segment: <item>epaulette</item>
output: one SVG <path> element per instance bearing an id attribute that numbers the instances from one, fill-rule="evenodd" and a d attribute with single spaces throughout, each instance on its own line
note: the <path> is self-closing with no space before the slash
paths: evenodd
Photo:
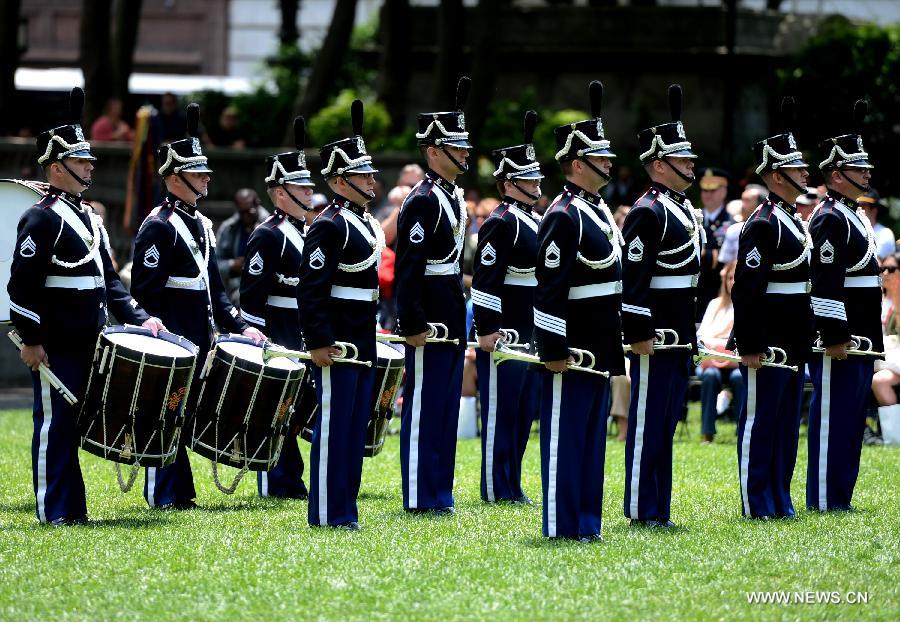
<path id="1" fill-rule="evenodd" d="M 659 200 L 659 193 L 655 188 L 651 187 L 634 203 L 634 208 L 645 207 L 653 207 Z"/>
<path id="2" fill-rule="evenodd" d="M 573 201 L 576 195 L 564 189 L 556 200 L 551 204 L 547 210 L 548 215 L 551 210 L 568 212 L 574 205 Z"/>
<path id="3" fill-rule="evenodd" d="M 56 194 L 45 194 L 36 204 L 35 202 L 35 207 L 40 207 L 38 208 L 44 209 L 48 208 L 55 204 L 58 198 Z"/>
<path id="4" fill-rule="evenodd" d="M 427 177 L 416 184 L 410 192 L 410 196 L 428 196 L 433 192 L 434 186 L 434 181 Z"/>

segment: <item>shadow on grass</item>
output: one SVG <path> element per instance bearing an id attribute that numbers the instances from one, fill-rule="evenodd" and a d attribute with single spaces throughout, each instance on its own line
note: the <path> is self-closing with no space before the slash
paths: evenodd
<path id="1" fill-rule="evenodd" d="M 31 500 L 8 503 L 0 503 L 0 512 L 6 511 L 11 512 L 25 513 L 34 514 L 36 510 L 35 502 L 32 498 Z"/>
<path id="2" fill-rule="evenodd" d="M 115 517 L 103 519 L 91 519 L 87 525 L 74 525 L 58 528 L 46 524 L 42 524 L 35 520 L 20 524 L 10 524 L 0 525 L 0 531 L 14 531 L 31 532 L 38 530 L 54 531 L 59 528 L 61 531 L 70 530 L 101 529 L 150 529 L 163 527 L 169 525 L 169 520 L 161 515 L 150 515 L 146 516 L 135 516 Z"/>
<path id="3" fill-rule="evenodd" d="M 396 495 L 391 493 L 371 492 L 360 492 L 358 496 L 358 500 L 380 500 L 385 501 L 392 500 Z"/>

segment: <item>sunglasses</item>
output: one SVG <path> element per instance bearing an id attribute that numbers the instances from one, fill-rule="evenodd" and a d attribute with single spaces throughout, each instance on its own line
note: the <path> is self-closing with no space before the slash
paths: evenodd
<path id="1" fill-rule="evenodd" d="M 898 266 L 883 266 L 882 265 L 881 270 L 882 273 L 886 272 L 892 274 L 898 270 Z"/>

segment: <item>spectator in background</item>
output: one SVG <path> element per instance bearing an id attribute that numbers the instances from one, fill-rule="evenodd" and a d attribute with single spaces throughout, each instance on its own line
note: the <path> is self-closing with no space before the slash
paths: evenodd
<path id="1" fill-rule="evenodd" d="M 380 327 L 393 331 L 396 327 L 396 318 L 397 314 L 394 281 L 394 275 L 395 257 L 394 244 L 396 240 L 397 224 L 401 205 L 412 190 L 410 186 L 399 186 L 392 189 L 387 196 L 387 203 L 390 209 L 384 212 L 384 218 L 381 222 L 382 229 L 385 236 L 385 248 L 382 252 L 381 262 L 379 268 L 379 280 L 380 294 L 378 310 Z"/>
<path id="2" fill-rule="evenodd" d="M 728 227 L 719 255 L 719 262 L 724 265 L 736 260 L 740 233 L 743 223 L 756 209 L 768 195 L 767 187 L 757 184 L 748 184 L 741 195 L 741 210 L 740 217 L 735 219 L 735 223 Z"/>
<path id="3" fill-rule="evenodd" d="M 474 267 L 474 256 L 477 250 L 478 238 L 478 231 L 481 225 L 484 221 L 501 202 L 494 198 L 485 198 L 477 203 L 472 211 L 469 210 L 467 201 L 467 211 L 469 211 L 470 222 L 468 224 L 468 231 L 464 242 L 463 257 L 463 284 L 466 289 L 470 288 Z"/>
<path id="4" fill-rule="evenodd" d="M 701 319 L 708 303 L 719 294 L 721 283 L 720 273 L 722 266 L 719 260 L 719 254 L 727 229 L 734 222 L 726 210 L 725 202 L 728 194 L 729 175 L 724 169 L 708 167 L 697 172 L 703 207 L 703 225 L 706 235 L 706 242 L 701 251 L 699 280 L 697 292 L 697 321 Z"/>
<path id="5" fill-rule="evenodd" d="M 243 130 L 239 127 L 238 120 L 238 113 L 236 108 L 232 106 L 228 106 L 221 112 L 218 125 L 211 127 L 205 136 L 205 142 L 214 146 L 237 149 L 242 149 L 246 148 L 247 144 L 246 136 Z"/>
<path id="6" fill-rule="evenodd" d="M 616 225 L 620 230 L 622 230 L 625 220 L 632 206 L 623 204 L 618 206 L 613 214 L 613 218 Z"/>
<path id="7" fill-rule="evenodd" d="M 535 215 L 539 217 L 543 217 L 550 204 L 551 199 L 545 193 L 535 204 L 532 209 Z"/>
<path id="8" fill-rule="evenodd" d="M 880 262 L 896 251 L 896 238 L 893 232 L 882 223 L 878 222 L 878 218 L 884 216 L 887 210 L 886 206 L 880 201 L 880 197 L 877 191 L 871 190 L 858 198 L 857 201 L 864 210 L 872 226 L 875 237 L 876 253 Z"/>
<path id="9" fill-rule="evenodd" d="M 808 222 L 813 210 L 818 203 L 818 200 L 816 190 L 812 188 L 808 188 L 807 193 L 798 197 L 795 205 L 797 212 L 804 222 Z"/>
<path id="10" fill-rule="evenodd" d="M 178 99 L 172 92 L 167 92 L 162 95 L 160 109 L 157 115 L 160 131 L 160 140 L 165 143 L 185 138 L 186 119 L 178 104 Z"/>
<path id="11" fill-rule="evenodd" d="M 376 175 L 375 180 L 375 184 L 373 190 L 375 197 L 369 204 L 367 208 L 370 214 L 380 222 L 385 217 L 385 213 L 389 211 L 386 188 L 384 180 L 380 177 Z"/>
<path id="12" fill-rule="evenodd" d="M 307 227 L 311 225 L 314 220 L 325 208 L 329 203 L 327 196 L 321 193 L 315 193 L 311 199 L 311 209 L 307 211 L 305 218 Z"/>
<path id="13" fill-rule="evenodd" d="M 127 141 L 131 141 L 134 136 L 133 130 L 122 118 L 123 107 L 121 99 L 116 98 L 110 98 L 104 106 L 102 115 L 95 120 L 91 127 L 91 140 L 97 142 Z"/>
<path id="14" fill-rule="evenodd" d="M 884 291 L 884 297 L 882 307 L 882 318 L 885 352 L 885 361 L 876 360 L 872 384 L 872 390 L 878 403 L 879 420 L 888 417 L 900 417 L 900 406 L 898 402 L 896 388 L 900 381 L 900 318 L 900 267 L 900 253 L 894 253 L 884 258 L 881 267 Z M 873 444 L 872 433 L 864 433 L 865 444 Z"/>
<path id="15" fill-rule="evenodd" d="M 100 217 L 102 222 L 108 231 L 107 220 L 107 211 L 106 206 L 101 202 L 96 200 L 87 201 L 96 215 Z M 118 272 L 119 270 L 119 266 L 117 262 L 114 249 L 110 245 L 107 249 L 114 269 Z"/>
<path id="16" fill-rule="evenodd" d="M 255 189 L 243 188 L 236 192 L 234 199 L 236 212 L 222 223 L 217 233 L 216 253 L 218 257 L 218 268 L 227 293 L 234 304 L 238 306 L 240 279 L 245 258 L 248 240 L 253 230 L 270 215 L 262 205 Z"/>
<path id="17" fill-rule="evenodd" d="M 412 163 L 404 166 L 401 170 L 396 183 L 396 187 L 408 186 L 413 188 L 416 184 L 424 179 L 425 175 L 424 169 L 419 164 Z"/>
<path id="18" fill-rule="evenodd" d="M 412 190 L 410 186 L 397 186 L 390 191 L 387 196 L 387 203 L 388 209 L 384 210 L 383 217 L 379 219 L 381 226 L 385 236 L 385 243 L 387 247 L 393 248 L 396 237 L 397 224 L 400 208 L 403 202 Z"/>
<path id="19" fill-rule="evenodd" d="M 744 387 L 738 364 L 726 361 L 704 360 L 696 371 L 701 383 L 702 441 L 705 445 L 713 442 L 716 432 L 716 418 L 724 408 L 718 408 L 718 396 L 725 381 L 731 386 L 733 393 L 732 404 L 741 404 Z M 732 331 L 734 320 L 734 311 L 731 298 L 736 263 L 732 261 L 722 269 L 720 292 L 718 297 L 711 300 L 706 308 L 698 330 L 698 338 L 709 350 L 726 351 L 726 343 Z"/>
<path id="20" fill-rule="evenodd" d="M 636 201 L 640 194 L 633 176 L 632 170 L 630 166 L 624 164 L 616 167 L 616 177 L 604 188 L 602 192 L 605 202 L 610 205 L 631 205 Z"/>

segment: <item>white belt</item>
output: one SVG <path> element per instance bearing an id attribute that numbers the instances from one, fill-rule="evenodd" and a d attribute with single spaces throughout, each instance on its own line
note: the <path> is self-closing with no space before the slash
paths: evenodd
<path id="1" fill-rule="evenodd" d="M 807 281 L 800 282 L 768 282 L 766 290 L 766 294 L 808 294 L 811 290 L 811 284 Z"/>
<path id="2" fill-rule="evenodd" d="M 671 275 L 667 276 L 652 276 L 649 287 L 652 289 L 674 289 L 695 287 L 698 279 L 698 275 Z"/>
<path id="3" fill-rule="evenodd" d="M 331 289 L 331 297 L 336 298 L 368 302 L 373 302 L 378 300 L 379 289 L 375 289 L 359 288 L 333 285 Z"/>
<path id="4" fill-rule="evenodd" d="M 45 283 L 45 287 L 85 290 L 91 290 L 105 287 L 105 279 L 101 276 L 56 276 L 52 275 L 46 277 Z"/>
<path id="5" fill-rule="evenodd" d="M 165 285 L 168 288 L 199 291 L 206 291 L 206 285 L 203 279 L 198 279 L 198 280 L 186 283 L 176 279 L 178 277 L 169 277 Z M 190 276 L 185 278 L 191 278 Z"/>
<path id="6" fill-rule="evenodd" d="M 425 276 L 438 276 L 459 274 L 459 266 L 458 262 L 451 262 L 453 263 L 430 264 L 426 265 L 425 272 Z"/>
<path id="7" fill-rule="evenodd" d="M 269 295 L 265 304 L 275 307 L 291 309 L 297 309 L 298 307 L 297 299 L 292 297 Z"/>
<path id="8" fill-rule="evenodd" d="M 515 286 L 537 286 L 537 281 L 534 273 L 522 274 L 507 273 L 504 278 L 503 284 Z"/>
<path id="9" fill-rule="evenodd" d="M 622 281 L 616 281 L 610 282 L 595 284 L 570 287 L 568 295 L 568 300 L 575 300 L 600 297 L 608 296 L 622 293 Z"/>
<path id="10" fill-rule="evenodd" d="M 871 275 L 869 276 L 849 276 L 844 278 L 844 288 L 850 288 L 881 287 L 882 283 L 881 277 L 877 275 Z"/>

